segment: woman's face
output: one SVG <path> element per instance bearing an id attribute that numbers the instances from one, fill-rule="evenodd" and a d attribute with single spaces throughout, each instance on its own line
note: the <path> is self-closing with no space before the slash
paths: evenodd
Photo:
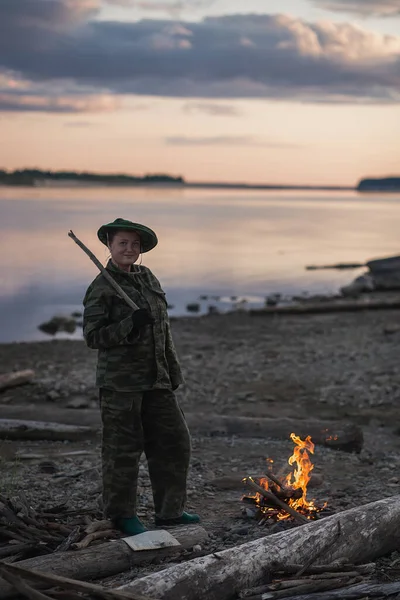
<path id="1" fill-rule="evenodd" d="M 140 254 L 141 248 L 140 237 L 138 233 L 134 231 L 118 231 L 115 235 L 112 241 L 109 245 L 112 261 L 121 269 L 128 270 L 131 265 L 136 262 Z"/>

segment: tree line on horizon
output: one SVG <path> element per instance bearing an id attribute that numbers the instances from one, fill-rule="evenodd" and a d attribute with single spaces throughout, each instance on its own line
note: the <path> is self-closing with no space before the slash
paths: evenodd
<path id="1" fill-rule="evenodd" d="M 163 174 L 149 174 L 141 177 L 122 174 L 103 174 L 87 172 L 65 171 L 56 171 L 36 169 L 21 169 L 9 171 L 0 168 L 0 184 L 9 185 L 26 185 L 31 186 L 41 182 L 50 181 L 58 182 L 63 181 L 90 183 L 101 183 L 114 185 L 151 184 L 160 184 L 164 183 L 183 184 L 184 180 L 181 176 L 175 177 Z"/>

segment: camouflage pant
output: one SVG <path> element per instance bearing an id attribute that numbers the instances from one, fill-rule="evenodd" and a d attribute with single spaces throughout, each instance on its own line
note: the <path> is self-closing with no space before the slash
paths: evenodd
<path id="1" fill-rule="evenodd" d="M 140 458 L 144 450 L 147 459 L 152 487 L 156 516 L 165 519 L 174 518 L 181 515 L 186 501 L 186 486 L 191 448 L 190 435 L 182 412 L 172 391 L 167 389 L 158 389 L 142 392 L 120 392 L 103 389 L 99 390 L 103 427 L 102 444 L 103 502 L 105 515 L 109 518 L 134 516 L 136 512 L 137 483 Z"/>

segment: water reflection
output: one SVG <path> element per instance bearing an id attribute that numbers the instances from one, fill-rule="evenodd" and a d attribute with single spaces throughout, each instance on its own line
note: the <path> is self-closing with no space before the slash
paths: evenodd
<path id="1" fill-rule="evenodd" d="M 98 272 L 89 259 L 66 235 L 70 228 L 105 264 L 107 257 L 106 248 L 97 240 L 96 231 L 101 224 L 122 217 L 143 222 L 157 231 L 161 244 L 145 258 L 145 262 L 161 280 L 175 309 L 172 314 L 184 314 L 186 304 L 197 299 L 200 294 L 219 295 L 254 295 L 261 300 L 265 295 L 276 292 L 333 291 L 353 278 L 354 272 L 305 272 L 306 264 L 363 261 L 369 258 L 399 253 L 398 243 L 399 197 L 378 198 L 374 196 L 362 197 L 350 194 L 235 192 L 220 191 L 98 188 L 92 189 L 26 189 L 0 188 L 0 341 L 48 339 L 37 330 L 37 325 L 57 314 L 79 310 L 85 289 Z"/>

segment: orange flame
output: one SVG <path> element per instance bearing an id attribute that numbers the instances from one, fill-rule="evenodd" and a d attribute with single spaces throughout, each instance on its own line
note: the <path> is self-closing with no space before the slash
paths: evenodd
<path id="1" fill-rule="evenodd" d="M 309 435 L 304 441 L 293 433 L 289 436 L 296 445 L 293 453 L 287 462 L 292 466 L 295 464 L 294 472 L 289 474 L 286 479 L 286 484 L 295 490 L 302 489 L 302 496 L 296 500 L 290 500 L 289 503 L 295 510 L 302 509 L 312 510 L 315 509 L 313 502 L 308 502 L 306 497 L 307 495 L 307 487 L 311 477 L 311 472 L 314 467 L 309 457 L 309 453 L 314 454 L 314 444 Z M 294 478 L 292 482 L 292 477 Z"/>
<path id="2" fill-rule="evenodd" d="M 314 467 L 310 459 L 309 454 L 314 454 L 314 444 L 308 435 L 304 441 L 293 433 L 289 436 L 295 444 L 293 453 L 288 460 L 290 466 L 294 466 L 294 470 L 285 478 L 285 485 L 293 490 L 302 489 L 302 494 L 300 498 L 291 498 L 287 501 L 289 506 L 311 518 L 311 514 L 319 511 L 322 509 L 315 506 L 314 501 L 307 501 L 307 487 L 311 477 L 311 472 Z M 257 492 L 248 497 L 254 498 L 264 514 L 274 514 L 278 520 L 282 520 L 290 518 L 289 514 L 283 511 L 263 506 L 263 498 L 261 494 Z M 259 481 L 259 485 L 266 490 L 270 489 L 269 479 L 262 477 Z M 270 463 L 268 468 L 271 469 L 272 459 L 267 458 L 267 463 Z"/>

